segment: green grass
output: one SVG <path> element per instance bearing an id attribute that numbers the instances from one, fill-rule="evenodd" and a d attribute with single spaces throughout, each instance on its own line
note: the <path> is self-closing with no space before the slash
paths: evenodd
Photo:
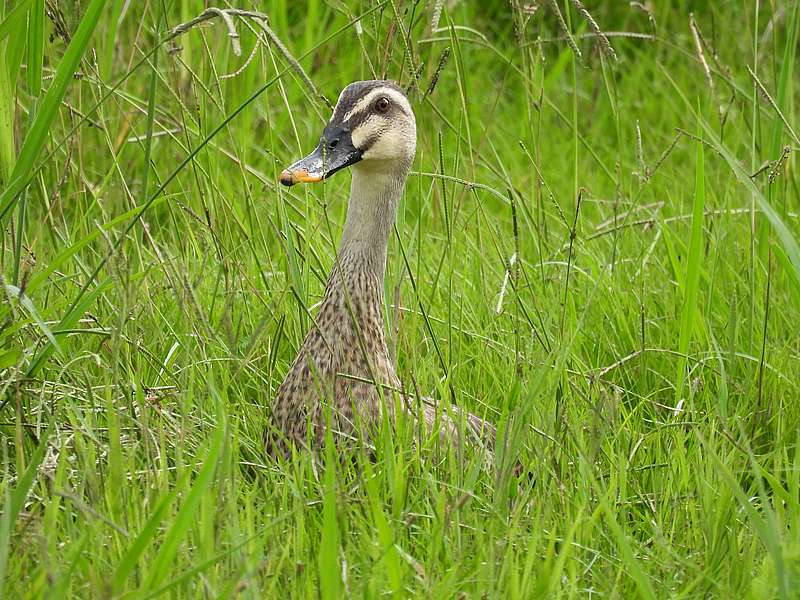
<path id="1" fill-rule="evenodd" d="M 406 425 L 376 438 L 374 451 L 341 460 L 333 448 L 278 464 L 266 459 L 260 440 L 271 402 L 320 300 L 345 214 L 349 175 L 342 172 L 321 186 L 278 187 L 276 173 L 315 144 L 330 110 L 277 45 L 256 45 L 256 22 L 233 16 L 242 48 L 239 56 L 220 17 L 168 40 L 169 30 L 203 12 L 204 2 L 7 1 L 0 18 L 0 454 L 0 594 L 4 597 L 548 597 L 793 598 L 800 587 L 800 233 L 796 160 L 798 2 L 658 2 L 652 16 L 625 2 L 583 2 L 602 31 L 643 34 L 609 36 L 614 53 L 606 52 L 573 2 L 507 3 L 443 2 L 436 30 L 429 29 L 437 2 L 240 3 L 240 9 L 270 8 L 269 35 L 281 40 L 319 91 L 332 101 L 349 81 L 385 75 L 411 87 L 418 124 L 418 153 L 401 208 L 387 270 L 386 317 L 401 378 L 409 389 L 455 402 L 497 423 L 500 441 L 491 465 L 470 447 L 439 448 Z M 517 459 L 530 471 L 515 477 Z"/>

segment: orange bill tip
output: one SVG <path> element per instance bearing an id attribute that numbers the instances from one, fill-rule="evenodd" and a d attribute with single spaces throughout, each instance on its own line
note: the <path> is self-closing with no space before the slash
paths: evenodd
<path id="1" fill-rule="evenodd" d="M 281 172 L 279 179 L 282 184 L 288 186 L 298 183 L 312 183 L 321 181 L 323 179 L 322 175 L 316 174 L 311 174 L 305 170 L 300 170 L 292 171 L 287 169 Z"/>

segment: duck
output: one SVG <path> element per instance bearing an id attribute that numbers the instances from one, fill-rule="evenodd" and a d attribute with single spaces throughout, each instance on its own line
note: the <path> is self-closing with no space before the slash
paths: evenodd
<path id="1" fill-rule="evenodd" d="M 350 169 L 352 178 L 345 222 L 319 310 L 272 402 L 270 416 L 264 436 L 267 455 L 289 457 L 294 450 L 319 450 L 325 443 L 326 432 L 331 432 L 337 445 L 351 443 L 369 445 L 383 422 L 394 428 L 401 413 L 445 443 L 473 442 L 485 448 L 493 444 L 496 429 L 487 421 L 451 403 L 443 406 L 429 398 L 414 397 L 404 388 L 388 348 L 384 314 L 384 283 L 389 237 L 394 228 L 398 207 L 415 156 L 417 141 L 415 116 L 409 98 L 399 85 L 389 80 L 354 81 L 344 88 L 314 150 L 279 173 L 281 185 L 321 183 L 341 170 Z"/>

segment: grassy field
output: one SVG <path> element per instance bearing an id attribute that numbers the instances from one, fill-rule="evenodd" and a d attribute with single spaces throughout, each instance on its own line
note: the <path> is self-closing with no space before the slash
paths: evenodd
<path id="1" fill-rule="evenodd" d="M 0 308 L 0 594 L 4 597 L 240 597 L 619 598 L 796 598 L 800 587 L 800 243 L 796 62 L 800 1 L 626 2 L 321 1 L 219 4 L 224 7 L 268 12 L 268 23 L 242 14 L 217 15 L 178 34 L 169 32 L 204 12 L 205 1 L 7 1 L 0 23 L 0 198 L 2 289 Z M 411 427 L 380 435 L 373 460 L 358 452 L 349 460 L 301 455 L 281 465 L 266 459 L 261 441 L 271 402 L 319 303 L 345 214 L 350 175 L 341 173 L 320 186 L 279 187 L 279 170 L 314 147 L 340 89 L 350 81 L 386 76 L 409 88 L 418 121 L 418 152 L 389 249 L 386 317 L 401 379 L 408 387 L 464 406 L 498 424 L 501 440 L 491 465 L 471 448 L 436 448 L 431 439 L 415 443 Z M 513 474 L 518 459 L 529 473 Z"/>

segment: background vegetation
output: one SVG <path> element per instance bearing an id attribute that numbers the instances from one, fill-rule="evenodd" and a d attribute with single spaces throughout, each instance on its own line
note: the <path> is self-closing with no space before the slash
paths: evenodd
<path id="1" fill-rule="evenodd" d="M 318 1 L 223 4 L 219 7 L 266 11 L 269 20 L 219 12 L 178 35 L 172 29 L 204 12 L 204 1 L 22 0 L 7 2 L 0 23 L 0 199 L 2 286 L 0 309 L 0 585 L 8 597 L 293 596 L 551 597 L 793 597 L 800 588 L 800 360 L 800 272 L 795 59 L 800 3 L 790 0 L 635 2 Z M 301 456 L 280 465 L 266 461 L 260 440 L 270 403 L 319 301 L 345 213 L 349 176 L 343 172 L 321 186 L 279 188 L 276 173 L 315 144 L 339 90 L 352 80 L 387 76 L 408 86 L 418 119 L 419 148 L 392 243 L 387 276 L 387 317 L 401 377 L 409 387 L 464 405 L 499 424 L 502 442 L 491 465 L 469 448 L 436 449 L 432 439 L 413 444 L 413 432 L 383 433 L 375 460 Z M 517 457 L 530 473 L 513 475 Z"/>

